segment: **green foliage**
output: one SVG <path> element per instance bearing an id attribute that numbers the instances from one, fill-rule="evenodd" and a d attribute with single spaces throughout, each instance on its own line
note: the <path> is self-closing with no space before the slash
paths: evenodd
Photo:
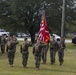
<path id="1" fill-rule="evenodd" d="M 39 31 L 40 23 L 41 12 L 44 8 L 45 12 L 46 18 L 50 33 L 55 33 L 60 34 L 61 29 L 61 25 L 62 11 L 62 0 L 44 0 L 46 1 L 42 0 L 31 0 L 33 1 L 29 0 L 3 0 L 5 1 L 1 0 L 0 3 L 0 28 L 3 28 L 11 32 L 29 32 L 31 35 L 31 37 L 35 37 L 35 32 L 38 32 Z M 76 11 L 75 11 L 76 9 L 74 5 L 74 4 L 73 0 L 66 0 L 66 15 L 65 22 L 66 20 L 65 31 L 66 33 L 70 31 L 70 32 L 74 31 L 75 33 L 76 29 L 75 31 L 76 25 Z M 72 29 L 70 27 L 71 25 Z M 34 38 L 31 39 L 34 40 Z"/>

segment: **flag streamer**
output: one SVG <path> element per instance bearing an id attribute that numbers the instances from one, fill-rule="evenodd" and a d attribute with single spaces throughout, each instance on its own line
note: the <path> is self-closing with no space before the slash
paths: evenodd
<path id="1" fill-rule="evenodd" d="M 45 13 L 43 9 L 42 13 L 41 20 L 39 33 L 38 38 L 40 41 L 40 42 L 44 42 L 43 41 L 47 44 L 49 43 L 50 37 L 47 24 L 45 16 Z"/>

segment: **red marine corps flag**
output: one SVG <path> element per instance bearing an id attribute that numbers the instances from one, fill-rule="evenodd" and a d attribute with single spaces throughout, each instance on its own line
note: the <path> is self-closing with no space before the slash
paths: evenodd
<path id="1" fill-rule="evenodd" d="M 38 38 L 40 41 L 40 42 L 44 41 L 47 45 L 49 43 L 50 37 L 47 24 L 46 22 L 45 13 L 43 9 L 42 14 L 41 20 L 39 33 Z"/>

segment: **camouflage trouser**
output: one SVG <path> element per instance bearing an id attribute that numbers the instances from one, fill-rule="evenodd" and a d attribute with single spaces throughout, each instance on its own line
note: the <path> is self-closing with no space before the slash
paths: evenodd
<path id="1" fill-rule="evenodd" d="M 35 61 L 36 59 L 35 66 L 37 68 L 41 67 L 40 66 L 41 58 L 41 54 L 37 54 L 39 55 L 35 55 Z"/>
<path id="2" fill-rule="evenodd" d="M 30 54 L 26 51 L 27 52 L 22 52 L 22 65 L 25 67 L 27 64 L 28 58 L 28 54 Z"/>
<path id="3" fill-rule="evenodd" d="M 5 51 L 5 45 L 1 45 L 1 52 L 4 53 Z"/>
<path id="4" fill-rule="evenodd" d="M 59 50 L 58 52 L 59 62 L 62 63 L 64 62 L 63 57 L 64 59 L 64 50 Z"/>
<path id="5" fill-rule="evenodd" d="M 56 52 L 58 51 L 54 50 L 51 49 L 50 52 L 50 57 L 52 65 L 54 62 L 55 64 L 55 60 Z"/>
<path id="6" fill-rule="evenodd" d="M 8 60 L 10 65 L 13 65 L 14 62 L 15 52 L 10 52 L 12 51 L 8 52 Z"/>
<path id="7" fill-rule="evenodd" d="M 42 48 L 42 53 L 41 54 L 43 63 L 46 63 L 47 59 L 47 55 L 48 47 L 46 46 Z"/>

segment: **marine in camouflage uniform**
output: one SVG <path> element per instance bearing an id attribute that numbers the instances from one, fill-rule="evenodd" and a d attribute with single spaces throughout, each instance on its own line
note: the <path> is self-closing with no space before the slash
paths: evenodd
<path id="1" fill-rule="evenodd" d="M 35 66 L 38 70 L 40 68 L 41 56 L 41 44 L 38 42 L 34 45 L 33 49 L 33 53 L 35 57 Z"/>
<path id="2" fill-rule="evenodd" d="M 4 34 L 2 34 L 1 39 L 1 52 L 4 53 L 5 51 L 6 39 L 4 36 Z"/>
<path id="3" fill-rule="evenodd" d="M 15 35 L 11 36 L 13 37 L 14 49 L 16 53 L 16 45 L 19 43 Z"/>
<path id="4" fill-rule="evenodd" d="M 49 46 L 49 44 L 41 43 L 42 47 L 41 49 L 41 53 L 43 64 L 46 64 L 47 58 L 47 53 Z"/>
<path id="5" fill-rule="evenodd" d="M 27 42 L 27 38 L 24 38 L 24 41 L 20 47 L 20 51 L 22 54 L 22 64 L 25 69 L 27 67 L 28 57 L 29 55 L 28 48 L 30 45 L 28 41 Z"/>
<path id="6" fill-rule="evenodd" d="M 16 46 L 18 43 L 17 38 L 15 41 L 13 37 L 13 36 L 9 38 L 11 39 L 7 41 L 6 49 L 8 57 L 9 64 L 13 67 L 15 55 L 16 50 Z M 8 43 L 11 42 L 11 46 L 9 48 Z"/>
<path id="7" fill-rule="evenodd" d="M 62 36 L 60 40 L 58 40 L 58 46 L 59 46 L 58 50 L 58 54 L 60 65 L 62 65 L 64 61 L 64 49 L 66 48 L 64 38 L 63 40 Z"/>
<path id="8" fill-rule="evenodd" d="M 54 35 L 52 39 L 50 42 L 50 54 L 51 64 L 54 64 L 55 63 L 55 59 L 56 53 L 58 49 L 58 47 L 57 40 L 56 42 Z"/>
<path id="9" fill-rule="evenodd" d="M 8 36 L 6 40 L 7 40 L 7 43 L 11 38 L 10 34 L 9 33 Z"/>

